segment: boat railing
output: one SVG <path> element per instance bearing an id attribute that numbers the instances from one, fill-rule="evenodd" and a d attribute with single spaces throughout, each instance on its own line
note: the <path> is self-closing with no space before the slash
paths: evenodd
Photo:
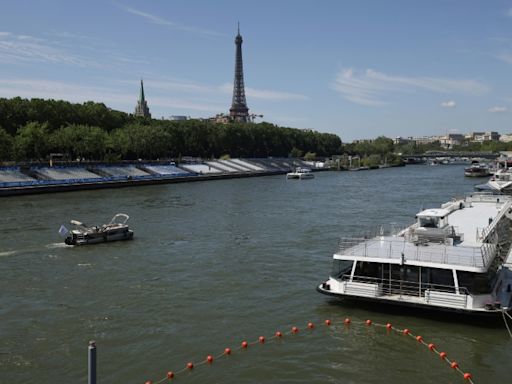
<path id="1" fill-rule="evenodd" d="M 341 277 L 341 282 L 345 282 L 346 288 L 351 289 L 350 283 L 357 283 L 353 285 L 367 284 L 372 287 L 376 297 L 389 296 L 401 296 L 422 298 L 427 302 L 431 302 L 440 305 L 449 306 L 466 307 L 467 303 L 467 299 L 470 295 L 469 290 L 465 287 L 458 287 L 447 285 L 400 279 L 379 278 L 364 276 L 355 276 L 351 277 L 350 274 L 346 274 Z"/>
<path id="2" fill-rule="evenodd" d="M 336 254 L 356 258 L 391 259 L 406 261 L 408 260 L 415 261 L 468 266 L 475 267 L 484 267 L 488 265 L 496 255 L 497 248 L 496 244 L 488 243 L 484 243 L 479 247 L 459 247 L 444 243 L 436 242 L 432 243 L 425 239 L 417 242 L 411 242 L 407 236 L 402 237 L 390 236 L 380 236 L 382 237 L 366 238 L 347 237 L 340 239 Z"/>
<path id="3" fill-rule="evenodd" d="M 512 205 L 512 201 L 507 201 L 505 205 L 501 207 L 501 209 L 498 214 L 497 214 L 489 225 L 482 230 L 480 235 L 483 242 L 487 238 L 490 233 L 495 229 L 497 225 L 506 213 L 508 212 Z M 501 204 L 499 202 L 499 198 L 495 198 L 498 199 L 497 204 Z"/>

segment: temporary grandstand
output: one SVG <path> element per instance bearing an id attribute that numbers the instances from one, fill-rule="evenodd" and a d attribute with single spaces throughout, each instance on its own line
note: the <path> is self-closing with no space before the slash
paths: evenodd
<path id="1" fill-rule="evenodd" d="M 190 162 L 177 165 L 173 162 L 169 163 L 158 162 L 152 163 L 139 162 L 130 164 L 99 164 L 93 163 L 85 165 L 31 166 L 21 166 L 0 167 L 0 196 L 58 191 L 104 188 L 138 185 L 231 178 L 280 174 L 288 172 L 296 167 L 303 167 L 308 165 L 304 161 L 296 159 L 272 159 L 232 159 L 201 161 L 192 158 Z"/>
<path id="2" fill-rule="evenodd" d="M 35 179 L 25 174 L 20 171 L 20 167 L 0 167 L 0 184 L 5 183 L 9 183 L 28 182 L 35 181 Z"/>

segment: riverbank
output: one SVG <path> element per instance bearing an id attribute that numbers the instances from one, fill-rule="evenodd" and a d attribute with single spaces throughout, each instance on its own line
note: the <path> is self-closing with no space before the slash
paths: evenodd
<path id="1" fill-rule="evenodd" d="M 326 168 L 318 167 L 314 164 L 297 159 L 230 159 L 185 163 L 177 165 L 173 162 L 145 162 L 114 164 L 95 163 L 83 165 L 78 164 L 51 166 L 41 165 L 0 167 L 0 196 L 11 196 L 83 190 L 130 187 L 144 185 L 177 183 L 266 176 L 288 173 L 297 167 L 309 167 L 314 171 L 329 170 Z"/>

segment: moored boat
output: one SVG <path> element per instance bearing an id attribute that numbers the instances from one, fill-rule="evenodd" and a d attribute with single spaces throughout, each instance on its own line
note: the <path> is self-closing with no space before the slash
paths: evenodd
<path id="1" fill-rule="evenodd" d="M 464 175 L 468 177 L 485 177 L 491 175 L 490 171 L 489 166 L 479 163 L 473 163 L 470 167 L 466 167 L 464 170 Z"/>
<path id="2" fill-rule="evenodd" d="M 494 314 L 510 310 L 512 303 L 512 253 L 510 253 L 512 213 L 512 198 L 507 196 L 476 193 L 465 198 L 449 202 L 436 209 L 423 210 L 416 215 L 416 223 L 397 233 L 387 234 L 382 230 L 374 237 L 343 238 L 333 256 L 333 269 L 328 279 L 317 287 L 318 292 L 337 297 L 438 310 L 480 315 Z"/>
<path id="3" fill-rule="evenodd" d="M 311 179 L 315 177 L 313 172 L 308 168 L 298 167 L 292 172 L 287 173 L 287 176 L 286 174 L 287 179 Z"/>
<path id="4" fill-rule="evenodd" d="M 83 223 L 75 220 L 71 220 L 70 223 L 76 227 L 69 231 L 62 225 L 58 233 L 65 236 L 65 243 L 68 245 L 81 245 L 122 240 L 129 240 L 133 238 L 133 232 L 126 223 L 130 216 L 122 213 L 117 213 L 108 224 L 105 224 L 100 227 L 96 226 L 87 226 Z"/>

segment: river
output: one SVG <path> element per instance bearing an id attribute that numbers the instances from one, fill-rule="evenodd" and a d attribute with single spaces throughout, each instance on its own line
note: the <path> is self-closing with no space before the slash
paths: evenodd
<path id="1" fill-rule="evenodd" d="M 436 345 L 473 375 L 475 383 L 509 383 L 512 343 L 502 322 L 493 326 L 450 321 L 449 315 L 431 317 L 403 311 L 386 311 L 352 305 L 319 294 L 314 288 L 329 275 L 332 254 L 341 235 L 356 234 L 383 224 L 409 225 L 420 208 L 433 207 L 468 192 L 483 180 L 463 178 L 463 166 L 416 166 L 355 172 L 318 172 L 314 180 L 294 181 L 278 176 L 0 198 L 0 383 L 58 383 L 87 381 L 87 343 L 94 338 L 98 346 L 98 379 L 100 383 L 141 383 L 163 379 L 167 371 L 180 371 L 189 360 L 197 364 L 209 354 L 217 356 L 228 346 L 234 350 L 233 354 L 176 376 L 175 382 L 214 383 L 463 383 L 461 375 L 415 340 L 377 328 L 361 325 L 366 319 L 410 329 Z M 78 247 L 63 246 L 57 230 L 73 218 L 89 224 L 104 224 L 117 212 L 129 213 L 135 240 Z M 242 340 L 255 341 L 261 335 L 271 337 L 277 329 L 285 334 L 282 340 L 250 345 L 247 351 L 236 351 Z M 339 324 L 347 316 L 353 320 L 350 328 Z M 328 328 L 322 323 L 326 318 L 338 323 Z M 305 328 L 310 320 L 317 325 L 313 332 Z M 289 335 L 292 325 L 301 329 L 297 335 Z"/>

